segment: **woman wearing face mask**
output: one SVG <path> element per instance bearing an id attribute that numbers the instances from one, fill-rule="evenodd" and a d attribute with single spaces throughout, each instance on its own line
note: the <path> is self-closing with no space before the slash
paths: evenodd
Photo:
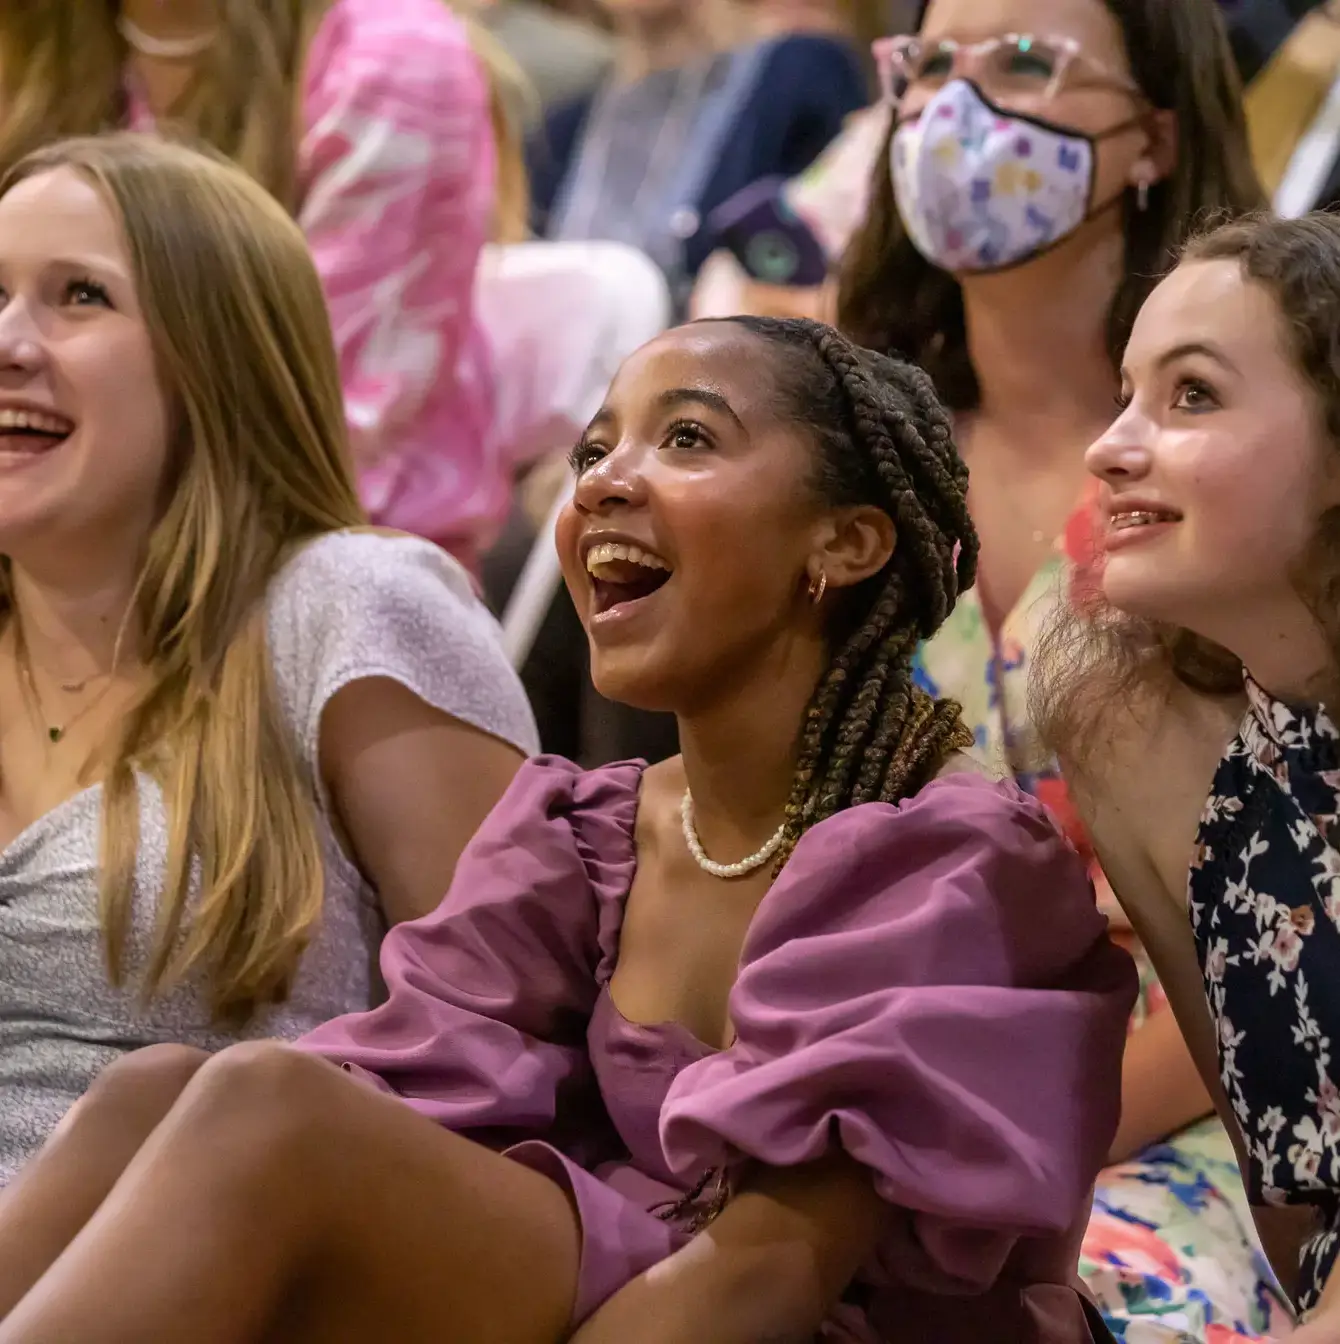
<path id="1" fill-rule="evenodd" d="M 857 349 L 828 328 L 738 321 L 672 330 L 628 359 L 572 456 L 578 480 L 558 533 L 565 575 L 590 640 L 594 675 L 607 696 L 677 714 L 684 755 L 650 767 L 626 763 L 586 772 L 553 757 L 529 763 L 477 837 L 436 914 L 392 931 L 383 950 L 388 1002 L 322 1027 L 299 1049 L 246 1045 L 207 1060 L 177 1046 L 144 1053 L 109 1071 L 0 1203 L 0 1344 L 380 1340 L 498 1344 L 757 1344 L 761 1340 L 935 1340 L 939 1344 L 1093 1344 L 1107 1336 L 1074 1282 L 1074 1250 L 1094 1174 L 1115 1129 L 1122 1036 L 1136 989 L 1133 967 L 1107 939 L 1080 861 L 1037 800 L 971 766 L 957 709 L 913 686 L 910 656 L 971 581 L 976 548 L 947 419 L 921 371 Z"/>
<path id="2" fill-rule="evenodd" d="M 1054 763 L 1040 747 L 1028 715 L 1026 677 L 1041 615 L 1053 601 L 1063 570 L 1092 551 L 1082 450 L 1110 423 L 1121 343 L 1138 306 L 1197 219 L 1207 211 L 1235 213 L 1261 202 L 1247 151 L 1237 79 L 1214 1 L 931 0 L 914 35 L 881 44 L 892 123 L 875 171 L 867 216 L 843 262 L 840 321 L 862 341 L 924 362 L 951 406 L 971 477 L 970 507 L 982 537 L 982 579 L 917 659 L 922 684 L 961 700 L 983 757 L 1051 805 L 1086 845 Z M 1251 1225 L 1227 1136 L 1208 1115 L 1212 1108 L 1152 971 L 1126 926 L 1145 983 L 1127 1051 L 1122 1128 L 1099 1186 L 1081 1268 L 1114 1323 L 1136 1322 L 1156 1340 L 1223 1330 L 1266 1331 L 1271 1327 L 1269 1274 L 1252 1242 Z M 1103 908 L 1125 923 L 1097 871 Z"/>
<path id="3" fill-rule="evenodd" d="M 1340 644 L 1336 597 L 1340 499 L 1340 220 L 1320 214 L 1292 222 L 1265 217 L 1227 226 L 1191 243 L 1182 263 L 1143 305 L 1125 353 L 1120 416 L 1088 452 L 1089 469 L 1100 479 L 1103 563 L 1098 588 L 1054 633 L 1039 662 L 1037 717 L 1065 765 L 1108 875 L 1152 954 L 1200 1068 L 1233 1132 L 1264 1241 L 1309 1323 L 1291 1337 L 1300 1344 L 1340 1341 L 1340 1063 L 1340 887 L 1340 735 L 1332 706 L 1340 702 Z"/>
<path id="4" fill-rule="evenodd" d="M 0 1185 L 9 1179 L 107 1065 L 138 1046 L 179 1039 L 213 1050 L 245 1036 L 292 1036 L 377 998 L 374 961 L 385 926 L 435 907 L 465 844 L 534 745 L 525 699 L 463 569 L 427 541 L 367 531 L 348 467 L 338 374 L 321 287 L 301 233 L 275 202 L 239 171 L 141 137 L 108 137 L 33 163 L 0 204 Z"/>
<path id="5" fill-rule="evenodd" d="M 0 171 L 56 137 L 120 127 L 163 131 L 202 141 L 237 161 L 293 213 L 306 234 L 323 283 L 337 345 L 351 443 L 362 502 L 375 523 L 433 538 L 473 570 L 507 514 L 511 490 L 511 465 L 500 458 L 491 435 L 493 389 L 487 342 L 474 313 L 473 289 L 480 250 L 491 234 L 514 236 L 525 223 L 526 206 L 520 146 L 503 107 L 503 80 L 444 0 L 44 0 L 39 4 L 0 4 Z"/>

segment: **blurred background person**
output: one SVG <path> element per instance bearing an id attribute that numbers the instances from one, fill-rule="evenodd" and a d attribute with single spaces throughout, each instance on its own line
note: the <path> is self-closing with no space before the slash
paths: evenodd
<path id="1" fill-rule="evenodd" d="M 0 169 L 59 136 L 124 126 L 190 136 L 236 160 L 293 212 L 308 237 L 331 311 L 361 498 L 374 521 L 435 539 L 473 569 L 507 513 L 511 472 L 491 451 L 492 379 L 487 341 L 473 312 L 473 288 L 480 249 L 492 235 L 517 235 L 525 212 L 517 147 L 500 173 L 498 152 L 513 140 L 497 89 L 461 18 L 438 0 L 74 0 L 0 6 Z"/>
<path id="2" fill-rule="evenodd" d="M 570 15 L 535 0 L 462 0 L 463 7 L 481 23 L 525 74 L 534 95 L 527 117 L 532 130 L 544 114 L 567 102 L 589 96 L 608 74 L 614 60 L 615 41 L 609 32 L 596 22 Z"/>
<path id="3" fill-rule="evenodd" d="M 1340 5 L 1329 3 L 1304 5 L 1300 0 L 1224 0 L 1241 63 L 1252 74 L 1244 99 L 1254 161 L 1277 212 L 1293 219 L 1315 208 L 1330 208 L 1340 197 Z"/>
<path id="4" fill-rule="evenodd" d="M 840 130 L 845 115 L 868 102 L 869 84 L 860 58 L 835 21 L 797 31 L 764 6 L 732 0 L 607 0 L 605 7 L 617 43 L 613 73 L 593 95 L 552 111 L 530 158 L 537 233 L 552 239 L 611 239 L 634 245 L 652 257 L 667 275 L 681 310 L 695 276 L 712 245 L 704 223 L 712 210 L 757 180 L 801 172 Z"/>
<path id="5" fill-rule="evenodd" d="M 1277 210 L 1293 218 L 1309 209 L 1326 208 L 1340 199 L 1340 5 L 1334 0 L 1216 0 L 1224 18 L 1237 68 L 1246 85 L 1243 100 L 1251 157 L 1264 190 Z M 803 173 L 779 186 L 780 233 L 803 232 L 834 269 L 864 215 L 872 172 L 888 130 L 889 104 L 882 102 L 851 116 L 838 139 Z M 698 317 L 742 313 L 815 316 L 835 320 L 836 286 L 815 284 L 809 276 L 760 271 L 737 249 L 719 246 L 701 269 L 689 310 Z M 919 5 L 901 2 L 887 7 L 891 15 L 880 37 L 915 29 Z"/>

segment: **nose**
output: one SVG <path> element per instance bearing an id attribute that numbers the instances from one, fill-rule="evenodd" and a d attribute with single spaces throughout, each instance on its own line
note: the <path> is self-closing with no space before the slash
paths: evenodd
<path id="1" fill-rule="evenodd" d="M 44 354 L 41 334 L 26 304 L 18 298 L 11 298 L 0 304 L 0 375 L 27 374 L 36 371 L 43 362 Z"/>
<path id="2" fill-rule="evenodd" d="M 1089 447 L 1084 458 L 1089 472 L 1110 485 L 1137 481 L 1148 474 L 1152 460 L 1150 443 L 1151 426 L 1132 404 L 1122 412 L 1104 434 Z"/>
<path id="3" fill-rule="evenodd" d="M 637 507 L 646 501 L 646 489 L 642 466 L 642 456 L 633 445 L 620 444 L 582 471 L 576 482 L 573 499 L 576 507 L 582 513 L 600 515 L 622 507 Z"/>

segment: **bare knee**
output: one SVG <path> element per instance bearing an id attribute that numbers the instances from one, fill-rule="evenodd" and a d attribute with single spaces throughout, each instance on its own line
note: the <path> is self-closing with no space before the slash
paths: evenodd
<path id="1" fill-rule="evenodd" d="M 45 1150 L 62 1147 L 67 1139 L 86 1149 L 90 1146 L 106 1151 L 132 1154 L 166 1116 L 209 1056 L 206 1052 L 178 1045 L 158 1045 L 131 1052 L 104 1069 L 83 1096 L 71 1107 L 47 1139 Z"/>
<path id="2" fill-rule="evenodd" d="M 143 1119 L 155 1125 L 172 1107 L 210 1056 L 207 1052 L 192 1047 L 165 1044 L 152 1046 L 131 1052 L 104 1069 L 72 1112 L 72 1116 L 113 1113 L 129 1120 Z"/>
<path id="3" fill-rule="evenodd" d="M 186 1094 L 183 1121 L 213 1147 L 221 1142 L 253 1163 L 272 1164 L 294 1162 L 308 1147 L 308 1141 L 331 1105 L 331 1087 L 343 1085 L 339 1073 L 322 1060 L 274 1041 L 238 1043 L 209 1059 L 195 1075 Z"/>

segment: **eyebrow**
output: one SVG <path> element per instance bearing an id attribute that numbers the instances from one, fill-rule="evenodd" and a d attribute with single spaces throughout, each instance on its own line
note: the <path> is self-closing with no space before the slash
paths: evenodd
<path id="1" fill-rule="evenodd" d="M 1161 353 L 1155 361 L 1155 370 L 1161 370 L 1180 359 L 1194 354 L 1208 358 L 1234 374 L 1240 373 L 1231 359 L 1212 343 L 1201 341 L 1187 341 L 1179 344 Z M 1129 371 L 1123 367 L 1121 371 L 1122 377 L 1129 377 Z"/>
<path id="2" fill-rule="evenodd" d="M 657 396 L 655 403 L 660 410 L 672 410 L 689 405 L 698 405 L 706 407 L 725 415 L 743 430 L 745 426 L 738 415 L 724 396 L 710 389 L 681 387 L 668 389 Z"/>
<path id="3" fill-rule="evenodd" d="M 73 257 L 69 256 L 53 257 L 46 263 L 49 268 L 63 270 L 93 272 L 124 280 L 130 279 L 129 272 L 121 265 L 111 258 L 96 256 Z"/>
<path id="4" fill-rule="evenodd" d="M 588 423 L 584 432 L 588 434 L 592 431 L 604 427 L 612 422 L 615 418 L 613 410 L 605 404 L 596 413 Z"/>
<path id="5" fill-rule="evenodd" d="M 712 389 L 680 387 L 665 390 L 657 395 L 652 405 L 659 411 L 669 411 L 692 405 L 704 406 L 727 416 L 743 431 L 745 426 L 726 398 Z M 602 407 L 588 423 L 587 432 L 607 426 L 616 419 L 615 411 L 607 405 Z"/>

